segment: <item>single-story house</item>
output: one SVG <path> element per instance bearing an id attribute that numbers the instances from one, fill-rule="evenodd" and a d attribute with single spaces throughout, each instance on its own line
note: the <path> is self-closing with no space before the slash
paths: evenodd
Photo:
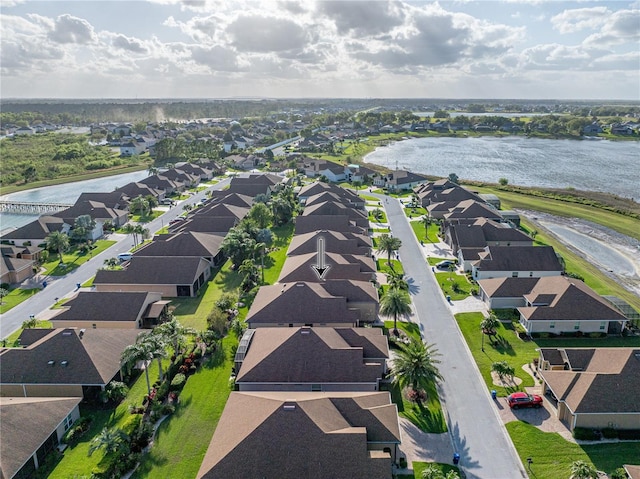
<path id="1" fill-rule="evenodd" d="M 363 227 L 357 226 L 355 222 L 351 220 L 347 214 L 341 215 L 334 215 L 328 214 L 326 215 L 320 215 L 298 216 L 294 218 L 295 227 L 294 234 L 297 235 L 324 230 L 334 231 L 347 233 L 348 232 L 360 235 L 367 235 L 368 227 Z"/>
<path id="2" fill-rule="evenodd" d="M 538 369 L 544 392 L 549 392 L 557 403 L 557 417 L 572 430 L 578 427 L 597 429 L 607 428 L 622 429 L 640 429 L 640 386 L 640 348 L 541 348 Z"/>
<path id="3" fill-rule="evenodd" d="M 212 179 L 214 175 L 214 170 L 201 165 L 196 164 L 188 162 L 180 162 L 175 164 L 175 167 L 189 174 L 199 176 L 201 181 L 207 181 Z"/>
<path id="4" fill-rule="evenodd" d="M 177 233 L 162 234 L 155 236 L 151 242 L 145 244 L 134 253 L 134 257 L 201 257 L 209 261 L 213 266 L 217 266 L 223 262 L 225 257 L 221 249 L 221 245 L 224 239 L 224 234 L 217 234 L 197 232 L 183 232 Z"/>
<path id="5" fill-rule="evenodd" d="M 392 464 L 397 458 L 401 437 L 396 408 L 387 392 L 364 393 L 360 392 L 330 393 L 232 392 L 214 433 L 196 479 L 244 479 L 250 477 L 273 479 L 285 477 L 315 479 L 351 479 L 356 478 L 379 479 L 392 479 Z"/>
<path id="6" fill-rule="evenodd" d="M 335 253 L 324 253 L 326 270 L 321 278 L 313 266 L 317 266 L 317 253 L 309 253 L 300 255 L 287 257 L 284 264 L 277 283 L 288 283 L 301 281 L 306 282 L 317 282 L 325 280 L 342 279 L 361 281 L 371 281 L 375 280 L 376 267 L 374 260 L 369 256 L 344 255 Z"/>
<path id="7" fill-rule="evenodd" d="M 246 208 L 250 208 L 253 204 L 253 197 L 236 193 L 230 193 L 226 190 L 216 190 L 212 191 L 209 197 L 212 203 L 229 205 Z"/>
<path id="8" fill-rule="evenodd" d="M 306 198 L 304 205 L 308 207 L 328 201 L 340 203 L 348 207 L 364 210 L 365 206 L 365 201 L 358 196 L 342 194 L 331 191 L 325 191 L 313 195 Z"/>
<path id="9" fill-rule="evenodd" d="M 484 218 L 496 221 L 500 221 L 503 219 L 501 214 L 487 203 L 474 200 L 465 200 L 459 202 L 455 207 L 450 208 L 449 212 L 443 214 L 443 219 L 447 221 L 462 219 L 467 219 Z"/>
<path id="10" fill-rule="evenodd" d="M 226 236 L 230 229 L 239 224 L 239 219 L 234 216 L 208 216 L 199 214 L 197 215 L 190 215 L 186 220 L 177 222 L 169 226 L 169 233 L 181 233 L 185 232 L 217 234 Z"/>
<path id="11" fill-rule="evenodd" d="M 386 373 L 386 361 L 389 356 L 387 339 L 379 328 L 340 328 L 324 327 L 312 328 L 308 327 L 294 328 L 280 327 L 248 330 L 246 350 L 236 355 L 236 384 L 241 391 L 377 391 L 381 380 Z"/>
<path id="12" fill-rule="evenodd" d="M 54 328 L 72 327 L 89 329 L 106 328 L 149 328 L 160 323 L 166 315 L 169 301 L 161 299 L 160 293 L 140 292 L 81 292 L 65 302 L 62 308 L 51 320 Z"/>
<path id="13" fill-rule="evenodd" d="M 229 204 L 229 205 L 219 202 L 211 202 L 193 211 L 188 217 L 202 216 L 215 217 L 228 217 L 232 216 L 240 220 L 244 218 L 250 209 L 249 207 L 236 206 Z"/>
<path id="14" fill-rule="evenodd" d="M 164 191 L 165 196 L 169 196 L 175 193 L 184 191 L 185 187 L 184 183 L 172 180 L 162 175 L 155 174 L 157 175 L 152 175 L 139 181 L 139 183 L 144 184 L 156 190 Z"/>
<path id="15" fill-rule="evenodd" d="M 55 329 L 25 329 L 19 337 L 21 348 L 0 348 L 0 396 L 9 397 L 84 397 L 98 393 L 114 378 L 121 380 L 121 355 L 125 348 L 135 342 L 140 331 L 135 329 L 92 329 L 59 328 Z"/>
<path id="16" fill-rule="evenodd" d="M 472 277 L 477 281 L 484 279 L 504 277 L 531 277 L 560 276 L 564 269 L 552 246 L 487 246 L 484 252 L 479 253 L 480 259 L 472 263 Z"/>
<path id="17" fill-rule="evenodd" d="M 335 201 L 326 201 L 324 202 L 305 207 L 302 216 L 323 215 L 346 215 L 358 226 L 362 228 L 369 228 L 369 222 L 367 213 L 362 210 L 357 209 Z"/>
<path id="18" fill-rule="evenodd" d="M 87 215 L 91 217 L 96 223 L 94 230 L 90 232 L 91 239 L 95 240 L 99 238 L 103 235 L 102 225 L 108 220 L 116 227 L 121 227 L 127 223 L 129 214 L 128 210 L 113 209 L 108 207 L 103 203 L 96 201 L 89 200 L 89 201 L 76 202 L 72 207 L 53 214 L 54 217 L 62 218 L 64 222 L 72 225 L 72 230 L 76 219 L 81 216 Z"/>
<path id="19" fill-rule="evenodd" d="M 263 286 L 259 290 L 246 318 L 249 328 L 266 327 L 294 327 L 311 326 L 353 327 L 365 322 L 370 323 L 377 319 L 378 295 L 375 286 L 370 282 L 343 280 L 330 280 L 319 283 L 295 282 Z"/>
<path id="20" fill-rule="evenodd" d="M 529 334 L 542 333 L 551 333 L 556 334 L 581 332 L 585 334 L 594 333 L 620 334 L 625 327 L 628 320 L 622 313 L 580 280 L 563 276 L 539 278 L 531 291 L 524 295 L 525 305 L 517 308 L 520 315 L 520 323 Z"/>
<path id="21" fill-rule="evenodd" d="M 119 188 L 115 191 L 121 192 L 129 198 L 135 198 L 139 196 L 146 198 L 147 196 L 151 196 L 159 200 L 164 199 L 165 195 L 165 191 L 163 190 L 157 189 L 145 184 L 137 182 L 131 182 L 124 186 Z"/>
<path id="22" fill-rule="evenodd" d="M 486 304 L 488 309 L 514 309 L 526 305 L 525 295 L 531 291 L 540 278 L 534 277 L 500 277 L 502 278 L 483 279 L 478 281 L 480 297 Z"/>
<path id="23" fill-rule="evenodd" d="M 127 291 L 138 292 L 142 291 L 159 293 L 164 297 L 194 297 L 198 291 L 211 276 L 213 265 L 207 260 L 201 257 L 184 256 L 158 257 L 134 255 L 124 266 L 122 270 L 98 270 L 93 283 L 97 291 Z"/>
<path id="24" fill-rule="evenodd" d="M 0 477 L 8 479 L 22 479 L 31 477 L 43 462 L 48 453 L 59 445 L 64 434 L 80 416 L 79 406 L 82 397 L 0 397 L 0 450 Z"/>
<path id="25" fill-rule="evenodd" d="M 50 233 L 55 232 L 69 233 L 72 224 L 65 223 L 62 218 L 49 215 L 43 215 L 37 219 L 23 226 L 2 235 L 0 239 L 9 241 L 13 245 L 19 246 L 23 245 L 39 245 L 43 244 Z"/>
<path id="26" fill-rule="evenodd" d="M 18 284 L 34 276 L 34 261 L 29 259 L 25 259 L 0 256 L 0 283 Z"/>
<path id="27" fill-rule="evenodd" d="M 119 210 L 128 210 L 130 198 L 134 198 L 119 190 L 117 190 L 110 192 L 83 192 L 78 198 L 75 203 L 80 204 L 87 201 L 93 201 L 103 203 L 106 207 Z"/>
<path id="28" fill-rule="evenodd" d="M 348 254 L 366 256 L 371 255 L 372 242 L 370 237 L 366 235 L 358 235 L 351 233 L 343 233 L 335 231 L 323 230 L 293 236 L 287 254 L 288 256 L 292 256 L 317 252 L 320 247 L 327 253 Z M 318 246 L 321 240 L 323 246 Z"/>
<path id="29" fill-rule="evenodd" d="M 418 185 L 427 181 L 428 179 L 426 176 L 402 170 L 396 170 L 385 175 L 379 175 L 374 177 L 373 184 L 380 187 L 386 188 L 392 191 L 398 191 L 411 190 Z"/>

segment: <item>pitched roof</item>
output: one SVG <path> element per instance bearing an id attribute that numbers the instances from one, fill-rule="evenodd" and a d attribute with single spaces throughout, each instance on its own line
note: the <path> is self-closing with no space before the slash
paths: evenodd
<path id="1" fill-rule="evenodd" d="M 28 259 L 14 258 L 2 256 L 0 259 L 0 275 L 4 275 L 8 272 L 17 272 L 32 267 L 35 261 Z"/>
<path id="2" fill-rule="evenodd" d="M 640 349 L 634 348 L 590 348 L 582 351 L 588 354 L 579 356 L 580 360 L 574 361 L 570 359 L 570 370 L 539 371 L 542 377 L 560 401 L 564 401 L 573 413 L 627 413 L 640 414 L 640 394 L 630 394 L 631 391 L 640 391 Z M 577 349 L 566 349 L 559 351 L 570 358 L 573 351 L 581 351 Z M 574 363 L 580 363 L 580 368 L 576 370 Z"/>
<path id="3" fill-rule="evenodd" d="M 283 477 L 315 479 L 351 479 L 357 477 L 372 479 L 391 479 L 391 461 L 388 453 L 367 450 L 367 442 L 400 443 L 400 436 L 396 409 L 387 392 L 359 393 L 232 392 L 217 426 L 196 479 L 263 477 Z"/>
<path id="4" fill-rule="evenodd" d="M 483 291 L 491 298 L 508 298 L 521 297 L 530 292 L 533 288 L 540 278 L 515 278 L 510 277 L 506 278 L 496 278 L 479 280 L 478 282 Z"/>
<path id="5" fill-rule="evenodd" d="M 209 265 L 209 262 L 201 257 L 182 256 L 162 257 L 133 256 L 124 270 L 98 270 L 94 280 L 94 284 L 162 284 L 166 285 L 183 284 L 193 284 L 198 272 L 203 264 Z"/>
<path id="6" fill-rule="evenodd" d="M 186 231 L 186 232 L 163 234 L 155 236 L 152 241 L 146 244 L 134 253 L 134 257 L 149 256 L 161 257 L 170 256 L 186 256 L 215 257 L 220 251 L 220 247 L 224 239 L 224 235 L 220 234 Z"/>
<path id="7" fill-rule="evenodd" d="M 552 246 L 487 246 L 486 253 L 481 254 L 481 259 L 473 263 L 473 266 L 480 271 L 564 271 Z"/>
<path id="8" fill-rule="evenodd" d="M 87 329 L 83 334 L 75 328 L 58 328 L 50 330 L 42 330 L 47 332 L 43 337 L 24 348 L 0 348 L 0 360 L 2 367 L 0 371 L 0 383 L 11 384 L 106 385 L 119 371 L 121 354 L 126 347 L 136 341 L 139 331 L 135 329 Z M 21 337 L 21 344 L 27 344 L 28 340 L 23 342 Z M 49 361 L 55 361 L 50 366 Z M 67 361 L 66 366 L 61 363 Z"/>
<path id="9" fill-rule="evenodd" d="M 296 282 L 279 285 L 261 286 L 247 316 L 246 321 L 251 325 L 263 323 L 271 324 L 286 323 L 321 323 L 325 324 L 338 323 L 350 323 L 355 324 L 359 318 L 359 314 L 349 307 L 346 296 L 330 294 L 321 283 Z"/>
<path id="10" fill-rule="evenodd" d="M 236 379 L 239 383 L 375 383 L 380 377 L 381 371 L 380 364 L 370 360 L 388 357 L 387 341 L 379 328 L 358 328 L 354 330 L 358 333 L 341 335 L 338 328 L 325 327 L 313 328 L 276 328 L 257 328 Z M 373 358 L 366 356 L 364 347 L 359 344 L 353 345 L 348 342 L 358 336 L 362 336 L 358 342 L 367 341 L 373 345 L 367 348 L 366 352 L 376 351 L 377 355 Z M 378 355 L 386 350 L 386 356 Z"/>
<path id="11" fill-rule="evenodd" d="M 231 185 L 226 191 L 230 193 L 235 193 L 247 196 L 254 198 L 260 194 L 268 194 L 270 190 L 270 184 L 247 183 L 249 184 L 235 184 Z"/>
<path id="12" fill-rule="evenodd" d="M 351 191 L 333 184 L 329 184 L 317 181 L 312 183 L 302 186 L 297 195 L 300 197 L 309 197 L 325 192 L 332 192 L 342 196 L 357 198 L 361 198 Z"/>
<path id="13" fill-rule="evenodd" d="M 351 232 L 357 234 L 366 234 L 367 230 L 365 228 L 358 226 L 346 215 L 320 215 L 300 216 L 294 217 L 295 225 L 295 235 L 323 230 L 327 230 L 343 232 Z"/>
<path id="14" fill-rule="evenodd" d="M 13 477 L 55 430 L 80 402 L 82 398 L 57 397 L 51 398 L 40 397 L 36 398 L 8 397 L 0 397 L 0 438 L 0 456 L 2 460 L 0 467 L 0 477 L 9 478 Z"/>
<path id="15" fill-rule="evenodd" d="M 323 280 L 338 279 L 345 279 L 361 281 L 372 281 L 376 270 L 374 260 L 369 256 L 343 255 L 333 253 L 325 253 L 325 264 L 330 268 L 324 273 Z M 285 261 L 278 280 L 279 283 L 287 283 L 298 281 L 316 282 L 321 281 L 313 267 L 317 262 L 317 254 L 313 253 L 288 257 Z"/>
<path id="16" fill-rule="evenodd" d="M 517 308 L 523 317 L 529 320 L 595 320 L 599 321 L 606 320 L 626 320 L 627 318 L 594 291 L 586 285 L 582 281 L 564 276 L 544 277 L 539 279 L 530 291 L 523 296 L 531 306 Z"/>
<path id="17" fill-rule="evenodd" d="M 305 202 L 306 207 L 325 202 L 330 201 L 343 204 L 348 207 L 362 207 L 365 203 L 365 201 L 358 197 L 353 198 L 349 196 L 339 194 L 335 192 L 329 191 L 325 191 L 309 196 Z"/>
<path id="18" fill-rule="evenodd" d="M 211 191 L 211 197 L 214 202 L 223 204 L 250 208 L 253 203 L 253 197 L 236 193 L 230 193 L 226 190 L 216 191 Z"/>
<path id="19" fill-rule="evenodd" d="M 201 216 L 216 217 L 227 217 L 232 216 L 241 219 L 247 214 L 250 208 L 221 203 L 219 202 L 214 202 L 206 205 L 194 211 L 190 216 L 191 217 Z"/>
<path id="20" fill-rule="evenodd" d="M 444 214 L 445 219 L 450 220 L 460 218 L 486 218 L 498 220 L 502 219 L 502 216 L 499 211 L 491 207 L 486 203 L 473 200 L 465 200 L 459 202 L 455 207 L 451 208 L 449 213 Z"/>
<path id="21" fill-rule="evenodd" d="M 153 188 L 153 187 L 142 183 L 136 182 L 132 182 L 119 188 L 116 190 L 125 194 L 130 198 L 134 198 L 138 196 L 144 196 L 142 197 L 151 196 L 158 197 L 162 192 L 161 190 Z"/>
<path id="22" fill-rule="evenodd" d="M 126 210 L 118 209 L 107 207 L 104 203 L 91 200 L 86 201 L 78 201 L 71 207 L 56 213 L 53 216 L 61 218 L 68 224 L 73 224 L 78 216 L 88 215 L 95 220 L 109 219 L 110 220 L 129 215 Z"/>
<path id="23" fill-rule="evenodd" d="M 363 235 L 356 235 L 352 233 L 344 233 L 325 230 L 296 235 L 292 239 L 286 255 L 290 256 L 317 252 L 318 248 L 318 240 L 323 239 L 324 251 L 332 253 L 344 254 L 367 255 L 371 253 L 371 240 L 369 236 Z"/>
<path id="24" fill-rule="evenodd" d="M 640 465 L 634 465 L 624 464 L 623 466 L 626 472 L 629 476 L 629 479 L 640 479 Z"/>
<path id="25" fill-rule="evenodd" d="M 419 181 L 426 181 L 427 177 L 423 175 L 418 174 L 403 170 L 397 170 L 387 175 L 388 183 L 398 185 L 416 182 Z"/>
<path id="26" fill-rule="evenodd" d="M 102 203 L 109 208 L 120 209 L 128 203 L 128 197 L 124 192 L 117 190 L 110 192 L 82 192 L 76 201 L 76 204 L 85 202 L 86 201 L 94 201 Z"/>
<path id="27" fill-rule="evenodd" d="M 62 310 L 51 319 L 55 321 L 67 320 L 72 321 L 82 320 L 101 321 L 136 321 L 144 311 L 149 303 L 161 299 L 159 294 L 143 292 L 81 292 L 66 302 Z"/>
<path id="28" fill-rule="evenodd" d="M 324 202 L 305 207 L 302 216 L 319 215 L 346 215 L 359 226 L 364 228 L 368 228 L 369 222 L 367 215 L 362 210 L 358 210 L 344 204 L 333 201 L 326 201 Z"/>
<path id="29" fill-rule="evenodd" d="M 190 232 L 213 233 L 218 233 L 226 235 L 230 229 L 237 225 L 239 221 L 238 217 L 232 216 L 225 217 L 221 216 L 217 216 L 211 217 L 203 215 L 192 215 L 184 221 L 181 221 L 169 226 L 170 233 Z"/>
<path id="30" fill-rule="evenodd" d="M 26 225 L 9 232 L 2 235 L 3 239 L 44 239 L 51 233 L 55 231 L 62 231 L 65 223 L 62 218 L 49 215 L 44 215 Z"/>

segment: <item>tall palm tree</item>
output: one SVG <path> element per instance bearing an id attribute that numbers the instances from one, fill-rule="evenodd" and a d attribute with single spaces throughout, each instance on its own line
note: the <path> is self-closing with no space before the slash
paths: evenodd
<path id="1" fill-rule="evenodd" d="M 388 286 L 392 289 L 396 289 L 404 291 L 409 291 L 409 284 L 404 274 L 392 271 L 387 274 L 387 282 Z"/>
<path id="2" fill-rule="evenodd" d="M 105 455 L 116 452 L 123 446 L 128 437 L 122 430 L 114 428 L 109 428 L 105 427 L 97 436 L 92 439 L 91 444 L 88 450 L 88 456 L 90 456 L 97 450 L 102 449 L 105 451 Z"/>
<path id="3" fill-rule="evenodd" d="M 585 461 L 577 460 L 572 463 L 570 467 L 571 473 L 571 479 L 597 479 L 598 475 L 596 469 L 594 468 Z"/>
<path id="4" fill-rule="evenodd" d="M 187 335 L 196 335 L 196 329 L 185 327 L 175 318 L 171 317 L 170 320 L 158 326 L 154 330 L 154 334 L 158 335 L 164 338 L 166 342 L 172 345 L 173 350 L 176 355 L 181 354 Z"/>
<path id="5" fill-rule="evenodd" d="M 126 365 L 131 365 L 135 366 L 137 362 L 141 361 L 145 362 L 145 368 L 144 368 L 146 379 L 148 394 L 151 394 L 151 387 L 148 370 L 149 354 L 146 345 L 138 342 L 130 345 L 125 348 L 121 356 L 121 364 Z"/>
<path id="6" fill-rule="evenodd" d="M 388 257 L 388 263 L 393 271 L 393 266 L 391 262 L 391 255 L 401 247 L 402 243 L 400 239 L 386 234 L 382 234 L 377 238 L 378 242 L 378 247 L 377 251 L 381 253 L 386 253 Z"/>
<path id="7" fill-rule="evenodd" d="M 127 223 L 122 229 L 125 234 L 129 234 L 133 236 L 134 242 L 134 247 L 137 246 L 137 237 L 136 226 L 130 223 Z"/>
<path id="8" fill-rule="evenodd" d="M 67 234 L 59 231 L 54 231 L 47 236 L 45 240 L 47 247 L 47 249 L 52 250 L 57 252 L 59 256 L 59 262 L 63 265 L 63 258 L 62 253 L 69 248 L 69 238 Z"/>
<path id="9" fill-rule="evenodd" d="M 139 195 L 131 200 L 130 206 L 131 210 L 135 212 L 138 211 L 141 216 L 145 214 L 149 208 L 149 204 L 147 200 L 141 195 Z"/>
<path id="10" fill-rule="evenodd" d="M 398 336 L 397 325 L 397 320 L 399 316 L 407 316 L 411 314 L 411 300 L 407 292 L 399 289 L 389 288 L 382 297 L 380 301 L 380 314 L 386 316 L 393 316 L 394 320 L 394 335 Z"/>
<path id="11" fill-rule="evenodd" d="M 432 220 L 429 212 L 427 210 L 427 214 L 422 218 L 422 222 L 425 228 L 425 237 L 428 241 L 429 240 L 428 231 L 429 227 L 431 224 Z"/>
<path id="12" fill-rule="evenodd" d="M 166 345 L 167 345 L 163 337 L 153 332 L 141 335 L 141 342 L 144 346 L 146 348 L 149 359 L 156 359 L 159 367 L 159 379 L 162 380 L 164 375 L 162 364 L 162 360 L 167 357 Z"/>
<path id="13" fill-rule="evenodd" d="M 436 357 L 440 355 L 433 344 L 428 345 L 420 340 L 412 338 L 408 345 L 403 346 L 397 354 L 393 362 L 393 366 L 392 371 L 394 375 L 394 381 L 401 387 L 411 386 L 412 389 L 416 391 L 425 389 L 432 384 L 440 380 L 444 380 L 437 367 L 440 362 Z M 420 404 L 420 400 L 418 395 L 418 404 Z"/>
<path id="14" fill-rule="evenodd" d="M 484 351 L 484 336 L 487 335 L 491 337 L 495 336 L 497 329 L 500 323 L 498 319 L 495 314 L 491 313 L 488 317 L 485 318 L 481 321 L 480 326 L 482 333 L 482 351 Z"/>
<path id="15" fill-rule="evenodd" d="M 508 379 L 512 380 L 515 375 L 515 370 L 508 362 L 504 361 L 500 361 L 498 362 L 494 362 L 491 367 L 491 371 L 496 373 L 500 379 L 500 380 L 504 380 L 505 375 Z"/>

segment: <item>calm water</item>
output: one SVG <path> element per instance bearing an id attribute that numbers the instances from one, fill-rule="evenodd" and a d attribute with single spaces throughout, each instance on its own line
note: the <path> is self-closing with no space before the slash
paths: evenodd
<path id="1" fill-rule="evenodd" d="M 572 187 L 579 190 L 611 192 L 620 196 L 640 199 L 640 143 L 635 141 L 613 142 L 609 141 L 528 139 L 520 137 L 441 138 L 421 138 L 401 141 L 377 149 L 365 157 L 365 161 L 395 169 L 396 163 L 400 169 L 407 169 L 417 173 L 446 177 L 451 173 L 457 174 L 459 178 L 496 183 L 503 176 L 513 185 L 559 188 Z"/>
<path id="2" fill-rule="evenodd" d="M 82 192 L 108 192 L 132 182 L 140 181 L 149 175 L 146 170 L 134 172 L 65 184 L 23 191 L 1 196 L 0 199 L 5 200 L 9 199 L 22 202 L 49 203 L 66 203 L 73 204 Z M 0 213 L 0 231 L 20 227 L 36 219 L 39 215 L 6 214 Z"/>

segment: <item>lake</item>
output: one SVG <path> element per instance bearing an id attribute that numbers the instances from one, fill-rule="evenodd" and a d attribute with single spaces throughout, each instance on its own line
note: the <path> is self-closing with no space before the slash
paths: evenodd
<path id="1" fill-rule="evenodd" d="M 66 203 L 73 204 L 82 192 L 110 192 L 129 183 L 139 181 L 150 175 L 146 170 L 93 179 L 23 191 L 0 196 L 2 200 L 12 200 L 22 202 L 47 203 Z M 36 219 L 40 215 L 8 214 L 0 213 L 0 231 L 20 227 Z"/>
<path id="2" fill-rule="evenodd" d="M 461 179 L 496 183 L 504 176 L 513 185 L 564 188 L 570 187 L 580 190 L 609 192 L 624 197 L 640 199 L 640 143 L 635 141 L 556 140 L 528 138 L 513 136 L 500 138 L 487 136 L 474 138 L 452 138 L 448 137 L 420 138 L 401 141 L 377 149 L 365 157 L 364 161 L 393 169 L 398 168 L 435 176 L 446 177 L 453 172 Z"/>

